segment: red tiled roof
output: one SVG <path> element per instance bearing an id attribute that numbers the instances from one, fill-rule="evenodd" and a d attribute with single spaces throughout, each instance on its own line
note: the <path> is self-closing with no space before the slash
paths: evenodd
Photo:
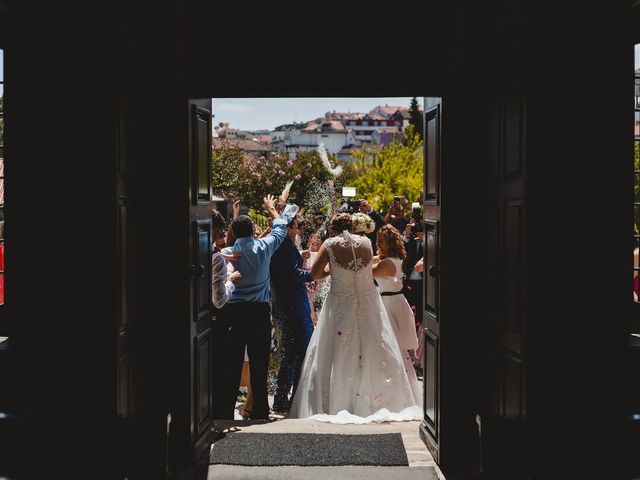
<path id="1" fill-rule="evenodd" d="M 374 127 L 374 129 L 380 131 L 381 133 L 385 133 L 389 132 L 393 133 L 394 132 L 399 132 L 398 127 L 396 126 L 377 126 L 379 127 Z"/>
<path id="2" fill-rule="evenodd" d="M 392 106 L 384 105 L 386 106 L 381 106 L 375 107 L 379 110 L 384 112 L 389 115 L 390 115 L 394 113 L 399 110 L 401 111 L 407 107 L 396 106 Z"/>
<path id="3" fill-rule="evenodd" d="M 271 151 L 271 147 L 267 145 L 251 140 L 247 139 L 227 139 L 213 138 L 213 149 L 218 148 L 222 146 L 222 144 L 226 142 L 229 146 L 237 147 L 244 151 Z"/>
<path id="4" fill-rule="evenodd" d="M 338 120 L 332 120 L 328 122 L 326 121 L 319 123 L 313 121 L 308 123 L 307 127 L 302 130 L 307 133 L 311 133 L 315 132 L 317 128 L 321 128 L 323 132 L 324 131 L 346 132 L 346 130 L 343 124 Z"/>

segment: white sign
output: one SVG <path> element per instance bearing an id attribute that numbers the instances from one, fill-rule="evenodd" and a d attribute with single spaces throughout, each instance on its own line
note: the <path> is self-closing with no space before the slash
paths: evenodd
<path id="1" fill-rule="evenodd" d="M 346 186 L 342 188 L 342 196 L 345 197 L 355 197 L 356 195 L 356 188 L 354 187 L 346 187 Z"/>

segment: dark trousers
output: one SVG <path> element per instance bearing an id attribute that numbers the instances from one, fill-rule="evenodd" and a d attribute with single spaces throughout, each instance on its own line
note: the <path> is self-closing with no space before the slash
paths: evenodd
<path id="1" fill-rule="evenodd" d="M 290 401 L 295 393 L 307 347 L 313 332 L 313 324 L 310 316 L 305 316 L 283 313 L 273 312 L 281 334 L 281 342 L 279 346 L 280 354 L 280 364 L 277 377 L 274 400 L 274 409 L 281 410 L 288 409 Z M 292 389 L 291 399 L 287 396 Z"/>
<path id="2" fill-rule="evenodd" d="M 267 387 L 267 376 L 270 352 L 271 332 L 270 308 L 268 303 L 240 302 L 238 303 L 228 304 L 225 308 L 230 324 L 227 350 L 228 354 L 226 362 L 230 375 L 225 397 L 227 404 L 224 411 L 228 412 L 229 408 L 234 411 L 243 366 L 245 348 L 246 346 L 249 359 L 250 371 L 250 381 L 253 397 L 252 419 L 268 419 L 269 409 Z"/>
<path id="3" fill-rule="evenodd" d="M 230 358 L 230 330 L 231 324 L 226 307 L 214 314 L 214 319 L 212 323 L 212 353 L 213 357 L 212 370 L 213 398 L 212 401 L 213 419 L 234 419 L 235 400 L 238 391 L 232 399 L 230 395 L 230 390 L 232 382 L 232 376 L 229 362 Z"/>

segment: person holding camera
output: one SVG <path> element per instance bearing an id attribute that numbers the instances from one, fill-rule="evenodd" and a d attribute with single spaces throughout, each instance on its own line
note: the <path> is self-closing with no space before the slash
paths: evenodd
<path id="1" fill-rule="evenodd" d="M 404 232 L 406 225 L 410 222 L 405 217 L 404 211 L 409 207 L 409 203 L 406 197 L 396 195 L 383 221 L 386 224 L 391 224 L 401 232 Z"/>
<path id="2" fill-rule="evenodd" d="M 424 221 L 420 218 L 417 222 L 406 224 L 403 240 L 407 254 L 404 271 L 405 275 L 404 290 L 405 296 L 415 314 L 415 320 L 416 324 L 420 324 L 422 320 L 423 304 L 422 290 L 423 288 L 423 272 L 416 269 L 415 267 L 424 254 Z"/>
<path id="3" fill-rule="evenodd" d="M 357 205 L 357 211 L 358 211 L 367 215 L 374 221 L 375 225 L 374 230 L 370 233 L 366 235 L 372 243 L 372 245 L 375 245 L 377 237 L 377 233 L 385 224 L 384 220 L 380 214 L 364 199 L 359 199 Z"/>

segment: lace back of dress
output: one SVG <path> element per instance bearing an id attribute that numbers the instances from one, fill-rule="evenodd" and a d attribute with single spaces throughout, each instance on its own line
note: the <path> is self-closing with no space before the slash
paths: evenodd
<path id="1" fill-rule="evenodd" d="M 343 232 L 342 234 L 332 238 L 329 240 L 328 249 L 331 261 L 344 269 L 357 272 L 361 270 L 369 264 L 372 258 L 372 250 L 369 240 L 365 237 L 361 237 L 357 235 L 352 235 L 348 232 Z"/>

